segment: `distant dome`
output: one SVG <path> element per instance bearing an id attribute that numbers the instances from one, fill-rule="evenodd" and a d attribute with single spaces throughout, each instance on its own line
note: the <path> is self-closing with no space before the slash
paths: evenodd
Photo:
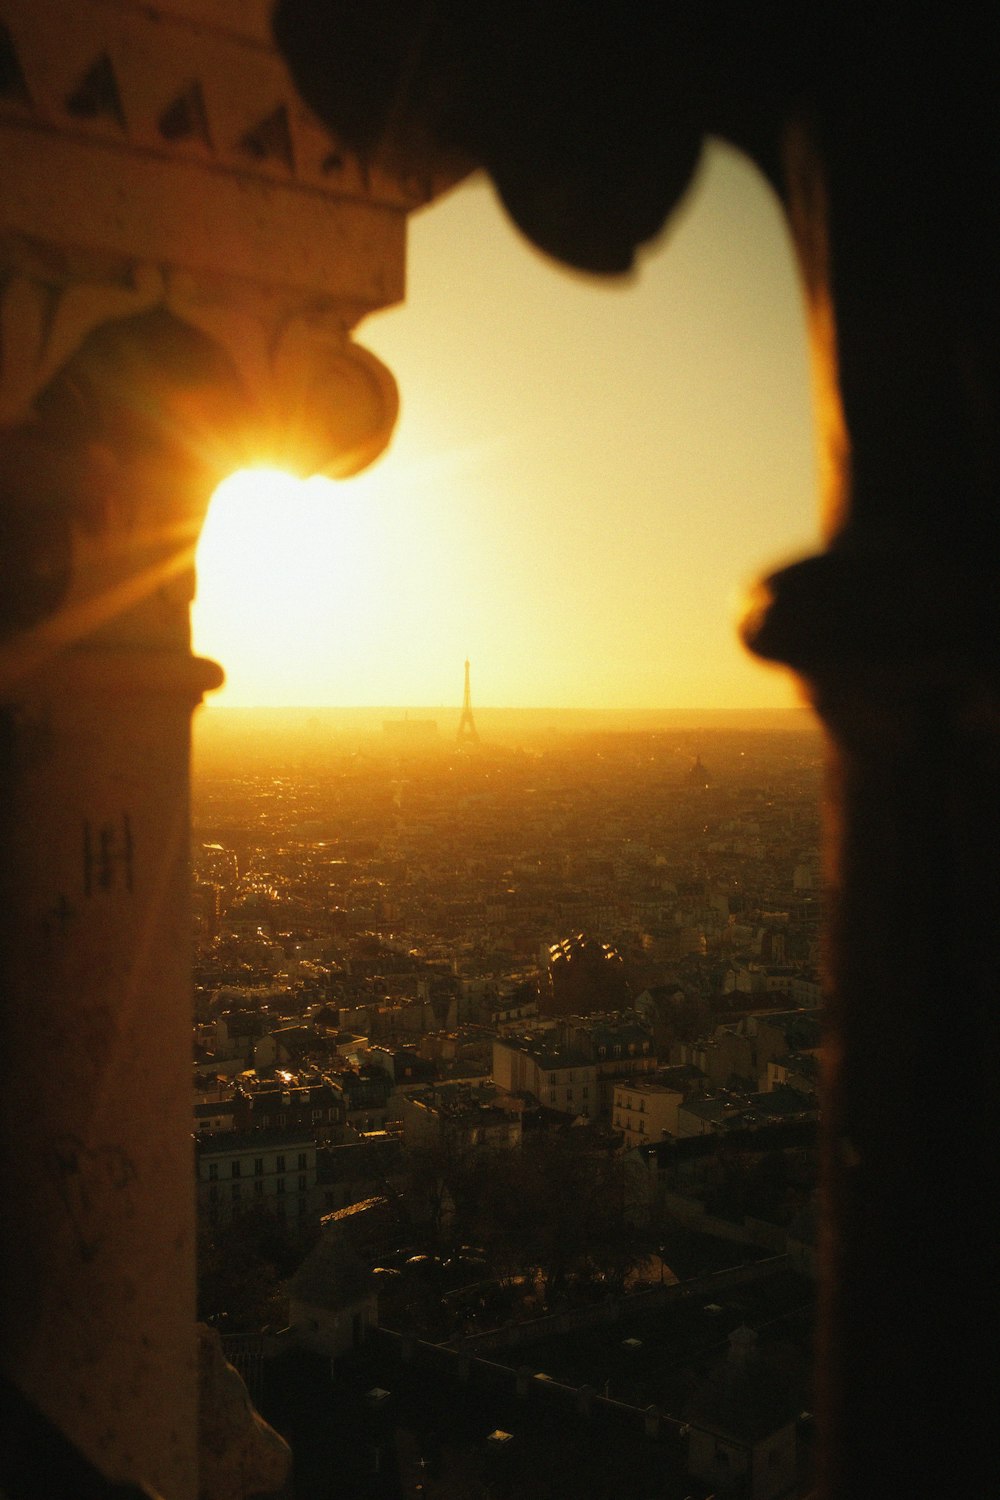
<path id="1" fill-rule="evenodd" d="M 541 998 L 543 1011 L 552 1014 L 587 1014 L 593 1011 L 611 1011 L 627 1008 L 630 1004 L 630 990 L 622 955 L 613 945 L 579 932 L 574 936 L 561 940 L 550 947 L 546 983 Z"/>

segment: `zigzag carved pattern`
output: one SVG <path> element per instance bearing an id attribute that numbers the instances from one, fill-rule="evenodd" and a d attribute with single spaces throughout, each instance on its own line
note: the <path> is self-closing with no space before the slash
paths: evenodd
<path id="1" fill-rule="evenodd" d="M 64 100 L 66 113 L 78 121 L 113 122 L 125 134 L 130 134 L 117 71 L 107 50 L 103 52 L 86 68 Z M 195 78 L 167 103 L 156 120 L 157 134 L 168 146 L 194 141 L 214 150 L 203 85 Z M 295 152 L 288 104 L 282 103 L 265 114 L 231 146 L 246 160 L 278 164 L 295 171 Z M 31 107 L 32 98 L 15 42 L 8 27 L 0 21 L 0 99 Z M 332 152 L 320 167 L 325 174 L 342 166 L 340 155 Z"/>
<path id="2" fill-rule="evenodd" d="M 291 130 L 287 106 L 280 105 L 243 136 L 239 144 L 242 151 L 257 161 L 267 160 L 280 161 L 294 172 L 295 164 Z"/>
<path id="3" fill-rule="evenodd" d="M 160 115 L 158 122 L 159 133 L 167 141 L 198 140 L 211 149 L 212 142 L 201 84 L 195 81 L 179 94 Z"/>
<path id="4" fill-rule="evenodd" d="M 57 125 L 60 112 L 79 127 L 93 127 L 107 137 L 110 132 L 133 144 L 166 151 L 210 153 L 222 167 L 227 161 L 236 170 L 291 177 L 324 189 L 369 195 L 373 185 L 360 162 L 334 142 L 319 122 L 309 123 L 291 92 L 281 97 L 290 86 L 277 56 L 271 78 L 255 62 L 258 98 L 272 99 L 253 123 L 240 125 L 238 116 L 246 108 L 247 98 L 226 96 L 212 120 L 212 82 L 207 73 L 164 83 L 160 101 L 151 98 L 148 77 L 138 96 L 129 83 L 128 67 L 117 56 L 114 43 L 107 40 L 63 96 L 53 100 L 50 86 L 33 87 L 27 47 L 21 51 L 12 21 L 0 18 L 0 107 L 8 116 L 28 110 L 42 112 Z M 217 87 L 224 87 L 241 63 L 237 51 L 230 56 L 220 45 Z M 412 204 L 424 200 L 429 190 L 426 184 L 406 183 L 403 200 Z M 379 193 L 396 200 L 403 185 L 388 180 L 379 183 Z M 165 75 L 173 62 L 169 47 L 161 48 Z M 145 53 L 147 60 L 158 53 L 147 45 Z M 135 40 L 130 30 L 123 41 Z"/>

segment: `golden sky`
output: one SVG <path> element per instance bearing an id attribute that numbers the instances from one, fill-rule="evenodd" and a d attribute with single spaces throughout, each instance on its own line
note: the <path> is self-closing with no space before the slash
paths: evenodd
<path id="1" fill-rule="evenodd" d="M 728 148 L 712 147 L 686 209 L 628 284 L 609 283 L 567 273 L 531 250 L 509 226 L 487 183 L 476 179 L 412 219 L 406 304 L 366 320 L 356 336 L 393 370 L 402 392 L 401 418 L 390 451 L 366 474 L 349 481 L 235 480 L 216 495 L 199 549 L 199 595 L 194 614 L 195 649 L 222 662 L 228 676 L 218 704 L 442 706 L 460 704 L 465 656 L 473 662 L 474 701 L 483 706 L 698 709 L 784 706 L 796 700 L 788 677 L 753 662 L 737 643 L 734 624 L 742 591 L 757 575 L 817 546 L 817 500 L 803 316 L 791 252 L 777 205 L 753 169 Z"/>

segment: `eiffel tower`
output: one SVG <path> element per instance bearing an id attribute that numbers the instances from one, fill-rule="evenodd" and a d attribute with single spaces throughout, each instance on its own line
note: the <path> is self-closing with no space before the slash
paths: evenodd
<path id="1" fill-rule="evenodd" d="M 464 690 L 462 711 L 457 732 L 457 744 L 479 745 L 479 737 L 472 714 L 470 680 L 470 662 L 466 658 L 464 672 Z"/>

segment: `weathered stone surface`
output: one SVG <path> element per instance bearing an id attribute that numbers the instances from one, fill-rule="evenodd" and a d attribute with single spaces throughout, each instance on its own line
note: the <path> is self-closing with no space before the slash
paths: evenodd
<path id="1" fill-rule="evenodd" d="M 286 1442 L 254 1409 L 247 1388 L 236 1369 L 225 1358 L 219 1333 L 200 1323 L 198 1327 L 199 1379 L 199 1500 L 280 1500 L 291 1495 L 292 1452 Z"/>

